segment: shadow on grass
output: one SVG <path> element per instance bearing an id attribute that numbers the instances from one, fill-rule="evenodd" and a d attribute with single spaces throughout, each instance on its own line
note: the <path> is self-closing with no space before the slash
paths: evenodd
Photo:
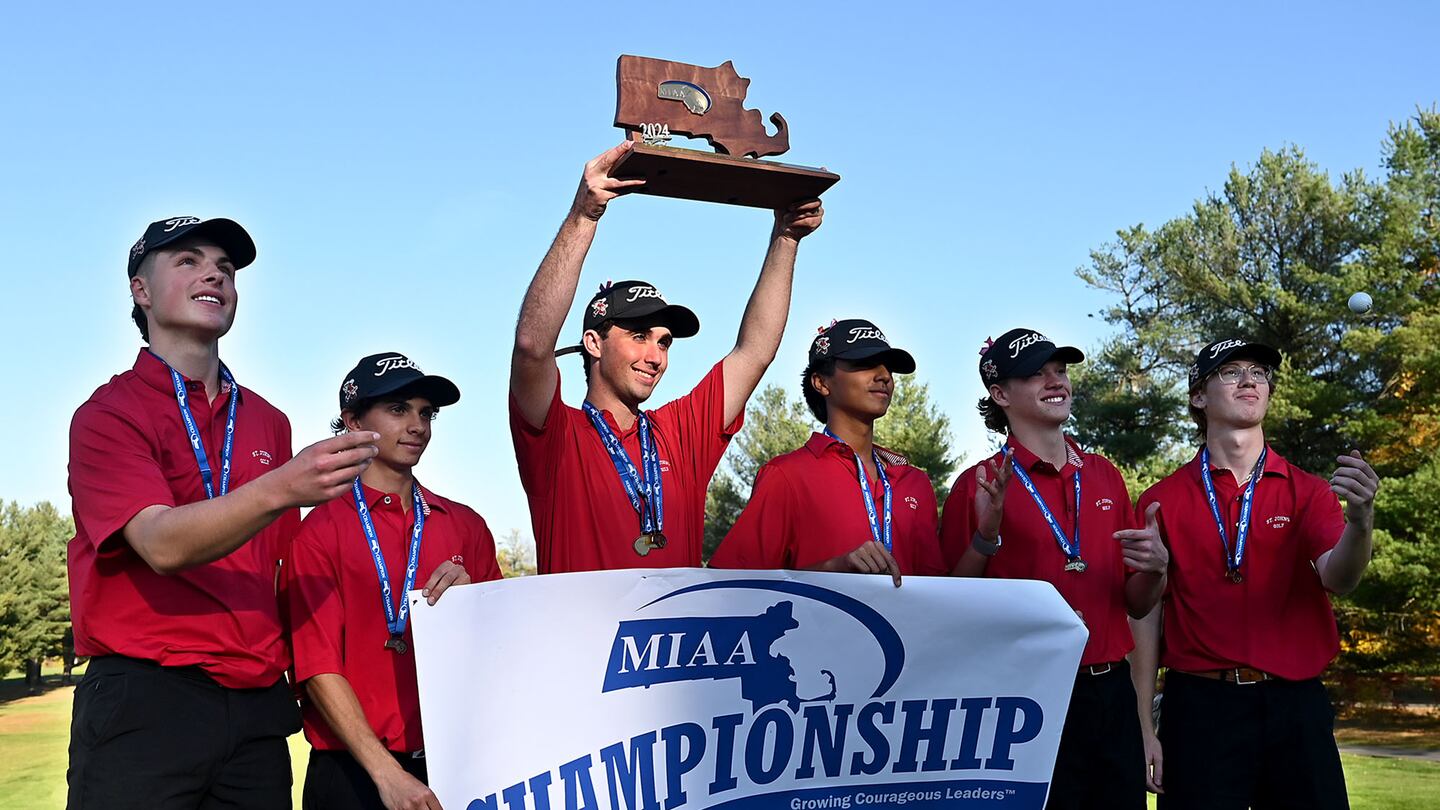
<path id="1" fill-rule="evenodd" d="M 70 676 L 65 676 L 56 666 L 52 671 L 48 664 L 42 671 L 38 684 L 27 684 L 23 673 L 12 672 L 0 679 L 0 706 L 25 698 L 46 694 L 55 690 L 68 687 L 78 683 L 85 670 L 83 663 L 75 668 Z"/>

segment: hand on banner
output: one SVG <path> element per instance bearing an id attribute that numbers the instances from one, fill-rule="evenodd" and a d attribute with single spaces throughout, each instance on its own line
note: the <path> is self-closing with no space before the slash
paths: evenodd
<path id="1" fill-rule="evenodd" d="M 1345 515 L 1348 522 L 1366 525 L 1373 521 L 1374 499 L 1379 487 L 1379 477 L 1357 449 L 1348 454 L 1337 457 L 1338 467 L 1330 480 L 1330 489 L 1345 500 Z"/>
<path id="2" fill-rule="evenodd" d="M 384 807 L 388 810 L 442 810 L 441 805 L 434 793 L 423 783 L 407 772 L 397 766 L 376 779 L 376 786 Z"/>
<path id="3" fill-rule="evenodd" d="M 872 540 L 863 544 L 845 556 L 845 561 L 852 571 L 862 573 L 875 574 L 890 573 L 896 588 L 901 586 L 901 574 L 897 563 L 892 554 L 876 541 Z"/>
<path id="4" fill-rule="evenodd" d="M 1161 743 L 1153 732 L 1147 729 L 1142 729 L 1142 735 L 1146 764 L 1146 786 L 1148 791 L 1159 794 L 1164 793 L 1163 784 L 1163 753 Z M 1149 724 L 1147 719 L 1141 724 Z"/>
<path id="5" fill-rule="evenodd" d="M 778 236 L 791 239 L 797 242 L 809 235 L 819 228 L 823 219 L 824 211 L 820 199 L 810 199 L 794 203 L 784 209 L 776 209 L 775 214 L 775 232 Z"/>
<path id="6" fill-rule="evenodd" d="M 1115 532 L 1112 537 L 1121 542 L 1123 562 L 1129 567 L 1140 572 L 1158 574 L 1163 574 L 1168 570 L 1169 554 L 1161 538 L 1157 520 L 1160 504 L 1156 501 L 1147 508 L 1145 518 L 1145 527 L 1141 529 L 1128 529 Z"/>
<path id="7" fill-rule="evenodd" d="M 358 431 L 345 433 L 313 444 L 305 448 L 274 472 L 257 480 L 278 488 L 286 507 L 317 506 L 350 492 L 352 481 L 366 469 L 379 451 L 375 443 L 380 439 L 380 435 L 369 431 Z"/>
<path id="8" fill-rule="evenodd" d="M 977 529 L 982 537 L 992 542 L 999 536 L 1003 513 L 1004 501 L 1006 489 L 1013 475 L 1013 451 L 1007 447 L 1000 461 L 987 460 L 976 466 L 976 479 L 975 512 L 977 520 Z"/>
<path id="9" fill-rule="evenodd" d="M 586 163 L 572 209 L 572 213 L 577 213 L 592 221 L 598 221 L 604 213 L 608 202 L 631 188 L 645 184 L 643 179 L 623 180 L 611 177 L 609 173 L 620 159 L 634 148 L 634 141 L 625 141 Z"/>
<path id="10" fill-rule="evenodd" d="M 427 599 L 428 604 L 432 606 L 436 604 L 446 589 L 453 585 L 460 585 L 469 584 L 473 582 L 464 567 L 448 560 L 437 567 L 423 588 L 422 593 Z"/>

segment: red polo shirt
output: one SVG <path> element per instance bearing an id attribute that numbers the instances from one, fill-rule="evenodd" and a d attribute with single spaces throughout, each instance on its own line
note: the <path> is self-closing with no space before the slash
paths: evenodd
<path id="1" fill-rule="evenodd" d="M 290 663 L 276 597 L 278 567 L 299 524 L 299 510 L 290 510 L 224 558 L 165 577 L 153 571 L 123 538 L 122 529 L 138 512 L 152 505 L 179 506 L 206 499 L 201 476 L 178 407 L 168 368 L 155 355 L 142 348 L 133 368 L 101 387 L 75 412 L 70 431 L 69 482 L 76 532 L 68 547 L 68 569 L 76 652 L 83 657 L 118 654 L 174 666 L 198 665 L 223 686 L 238 688 L 271 686 Z M 291 459 L 291 431 L 286 417 L 257 394 L 241 386 L 238 397 L 230 486 L 232 492 Z M 230 389 L 209 403 L 202 381 L 186 380 L 188 400 L 218 487 Z"/>
<path id="2" fill-rule="evenodd" d="M 412 631 L 408 622 L 403 636 L 411 649 L 403 655 L 383 647 L 389 638 L 377 572 L 351 495 L 343 496 L 313 509 L 301 525 L 288 566 L 288 594 L 297 681 L 303 681 L 325 672 L 345 676 L 379 741 L 389 750 L 410 753 L 423 747 Z M 493 537 L 484 520 L 470 508 L 438 496 L 421 486 L 426 518 L 414 588 L 423 588 L 437 567 L 448 560 L 464 567 L 476 583 L 500 578 Z M 403 588 L 413 521 L 409 495 L 398 497 L 363 486 L 391 585 L 396 610 L 406 594 Z M 346 746 L 328 725 L 312 700 L 303 702 L 304 735 L 313 747 L 328 750 L 346 750 Z"/>
<path id="3" fill-rule="evenodd" d="M 744 569 L 801 569 L 850 552 L 873 537 L 857 477 L 855 455 L 849 446 L 822 433 L 813 433 L 804 447 L 772 459 L 760 469 L 748 503 L 710 561 L 711 568 Z M 936 502 L 928 475 L 894 452 L 876 447 L 891 485 L 892 551 L 903 575 L 944 575 L 938 543 Z M 879 520 L 883 520 L 884 489 L 878 479 L 869 482 Z"/>
<path id="4" fill-rule="evenodd" d="M 1294 467 L 1271 448 L 1253 497 L 1250 532 L 1242 565 L 1243 582 L 1233 583 L 1226 575 L 1225 555 L 1201 480 L 1199 456 L 1146 491 L 1138 503 L 1141 511 L 1154 501 L 1161 504 L 1159 522 L 1171 556 L 1164 610 L 1163 666 L 1184 671 L 1201 671 L 1247 666 L 1295 681 L 1318 676 L 1339 651 L 1338 633 L 1331 605 L 1313 562 L 1337 543 L 1346 525 L 1339 501 L 1325 480 Z M 1222 514 L 1230 527 L 1237 526 L 1244 489 L 1229 471 L 1213 470 L 1212 478 Z M 1233 547 L 1236 537 L 1232 527 L 1229 540 Z"/>
<path id="5" fill-rule="evenodd" d="M 599 435 L 585 412 L 562 403 L 559 380 L 542 428 L 535 428 L 525 420 L 512 393 L 510 397 L 510 422 L 521 482 L 527 494 L 537 546 L 537 565 L 539 574 L 629 568 L 700 567 L 706 493 L 712 475 L 729 442 L 743 422 L 743 411 L 729 425 L 724 422 L 723 364 L 717 363 L 689 394 L 647 413 L 662 472 L 665 546 L 640 557 L 633 544 L 641 532 L 640 518 L 631 504 Z M 622 432 L 608 410 L 602 414 L 643 476 L 637 422 Z"/>
<path id="6" fill-rule="evenodd" d="M 1090 633 L 1080 664 L 1087 665 L 1119 661 L 1134 647 L 1123 591 L 1127 573 L 1114 532 L 1137 527 L 1125 483 L 1118 470 L 1104 457 L 1083 451 L 1067 438 L 1068 462 L 1058 471 L 1012 438 L 1006 444 L 1013 449 L 1015 463 L 1028 472 L 1036 488 L 1067 535 L 1072 535 L 1076 512 L 1074 477 L 1080 471 L 1082 484 L 1080 515 L 1081 555 L 1088 565 L 1084 572 L 1065 571 L 1066 558 L 1033 498 L 1017 479 L 1012 479 L 1006 491 L 1001 529 L 1002 548 L 989 561 L 984 575 L 991 577 L 1050 581 L 1073 610 L 1079 612 Z M 951 569 L 971 543 L 977 524 L 973 501 L 977 487 L 974 466 L 962 473 L 947 500 L 940 541 L 947 566 Z"/>

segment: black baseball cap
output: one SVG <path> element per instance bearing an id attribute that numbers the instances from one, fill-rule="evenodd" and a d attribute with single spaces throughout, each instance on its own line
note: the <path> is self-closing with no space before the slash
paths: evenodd
<path id="1" fill-rule="evenodd" d="M 810 367 L 825 359 L 842 359 L 856 361 L 873 359 L 878 364 L 882 364 L 893 373 L 909 374 L 915 372 L 916 364 L 912 356 L 905 350 L 892 347 L 883 332 L 870 321 L 862 319 L 848 319 L 832 322 L 830 326 L 821 328 L 810 346 L 808 356 Z"/>
<path id="2" fill-rule="evenodd" d="M 1197 354 L 1189 370 L 1189 388 L 1193 393 L 1220 366 L 1233 359 L 1250 359 L 1266 365 L 1273 370 L 1278 369 L 1282 362 L 1282 357 L 1276 349 L 1264 344 L 1236 338 L 1229 338 L 1213 342 L 1202 348 Z"/>
<path id="3" fill-rule="evenodd" d="M 1052 360 L 1068 363 L 1078 363 L 1084 361 L 1084 353 L 1074 346 L 1057 346 L 1052 340 L 1036 330 L 1024 328 L 1015 328 L 1004 333 L 998 339 L 988 340 L 980 355 L 979 370 L 982 381 L 987 387 L 1003 379 L 1025 377 L 1037 372 L 1048 362 Z"/>
<path id="4" fill-rule="evenodd" d="M 244 228 L 232 220 L 223 218 L 203 220 L 193 216 L 179 216 L 151 223 L 130 250 L 127 268 L 128 278 L 135 276 L 143 259 L 148 253 L 185 237 L 202 236 L 212 240 L 224 250 L 237 270 L 253 263 L 257 253 L 255 244 Z"/>
<path id="5" fill-rule="evenodd" d="M 586 331 L 596 329 L 606 320 L 667 327 L 675 339 L 695 336 L 699 330 L 698 318 L 693 311 L 683 306 L 668 303 L 656 287 L 646 281 L 629 280 L 614 283 L 605 282 L 585 307 L 581 328 Z M 581 346 L 573 346 L 557 351 L 557 355 L 583 351 Z"/>
<path id="6" fill-rule="evenodd" d="M 409 358 L 397 352 L 385 352 L 364 357 L 347 376 L 340 388 L 339 400 L 342 411 L 358 401 L 403 392 L 425 397 L 437 408 L 453 404 L 460 399 L 460 392 L 453 382 L 443 377 L 424 374 Z"/>

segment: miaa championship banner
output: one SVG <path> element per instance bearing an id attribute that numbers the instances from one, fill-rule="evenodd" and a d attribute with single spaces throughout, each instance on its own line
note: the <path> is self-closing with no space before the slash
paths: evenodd
<path id="1" fill-rule="evenodd" d="M 1033 581 L 908 577 L 897 590 L 888 576 L 679 569 L 616 571 L 531 577 L 450 588 L 433 608 L 411 594 L 429 783 L 447 810 L 675 810 L 682 808 L 805 810 L 885 806 L 1042 808 L 1074 679 L 1088 632 L 1050 585 Z"/>

